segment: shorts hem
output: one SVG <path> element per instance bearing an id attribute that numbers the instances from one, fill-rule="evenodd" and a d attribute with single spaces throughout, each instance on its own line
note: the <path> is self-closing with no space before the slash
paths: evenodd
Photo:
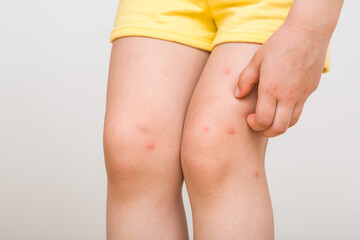
<path id="1" fill-rule="evenodd" d="M 211 51 L 213 50 L 216 45 L 227 42 L 238 42 L 255 43 L 262 44 L 273 34 L 271 33 L 267 33 L 247 32 L 225 32 L 227 33 L 223 33 L 216 36 L 211 46 Z M 329 49 L 328 47 L 327 52 L 326 59 L 324 67 L 322 73 L 326 73 L 329 72 L 330 68 Z"/>
<path id="2" fill-rule="evenodd" d="M 270 37 L 272 33 L 268 33 L 240 32 L 226 32 L 228 33 L 223 33 L 216 36 L 212 44 L 211 49 L 212 50 L 217 45 L 221 43 L 228 42 L 240 42 L 255 43 L 262 44 Z"/>
<path id="3" fill-rule="evenodd" d="M 193 47 L 211 52 L 211 41 L 209 41 L 175 32 L 159 29 L 154 28 L 136 27 L 121 27 L 113 30 L 110 35 L 110 41 L 111 43 L 116 39 L 120 37 L 131 36 L 139 36 L 150 37 L 164 40 L 171 41 Z"/>

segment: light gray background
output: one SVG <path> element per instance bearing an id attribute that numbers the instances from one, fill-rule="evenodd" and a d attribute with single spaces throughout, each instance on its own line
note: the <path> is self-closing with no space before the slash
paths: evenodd
<path id="1" fill-rule="evenodd" d="M 60 1 L 38 0 L 1 0 L 0 9 L 0 211 L 0 240 L 23 240 L 105 239 L 105 217 L 106 179 L 102 148 L 102 134 L 108 66 L 111 46 L 108 40 L 117 6 L 117 0 L 106 1 L 94 0 Z M 306 103 L 300 121 L 283 135 L 269 140 L 266 164 L 275 218 L 275 234 L 277 240 L 319 240 L 360 239 L 360 165 L 359 161 L 360 111 L 359 47 L 360 37 L 358 22 L 360 2 L 347 0 L 344 5 L 340 20 L 331 42 L 331 72 L 323 76 L 317 91 L 312 94 Z M 192 235 L 191 215 L 188 197 L 184 187 L 184 196 L 190 231 Z"/>

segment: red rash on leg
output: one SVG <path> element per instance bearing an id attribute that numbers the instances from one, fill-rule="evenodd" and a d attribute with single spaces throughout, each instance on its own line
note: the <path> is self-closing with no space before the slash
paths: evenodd
<path id="1" fill-rule="evenodd" d="M 232 71 L 231 68 L 227 68 L 224 70 L 224 74 L 228 76 L 231 75 Z"/>
<path id="2" fill-rule="evenodd" d="M 149 141 L 148 143 L 147 141 L 146 147 L 147 149 L 152 150 L 153 150 L 155 146 L 153 142 Z"/>
<path id="3" fill-rule="evenodd" d="M 259 175 L 259 172 L 257 170 L 255 173 L 255 174 L 256 179 Z"/>
<path id="4" fill-rule="evenodd" d="M 207 125 L 206 124 L 203 128 L 204 131 L 209 131 L 210 129 L 211 128 Z"/>
<path id="5" fill-rule="evenodd" d="M 234 135 L 235 132 L 233 128 L 229 128 L 228 131 L 228 132 L 230 135 Z"/>

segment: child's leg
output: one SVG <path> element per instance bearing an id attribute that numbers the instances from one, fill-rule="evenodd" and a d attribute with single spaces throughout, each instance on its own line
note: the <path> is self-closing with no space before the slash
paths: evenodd
<path id="1" fill-rule="evenodd" d="M 172 42 L 143 37 L 124 37 L 116 40 L 113 44 L 111 56 L 107 96 L 107 103 L 104 128 L 104 151 L 108 182 L 107 209 L 107 240 L 128 239 L 164 239 L 181 240 L 188 239 L 187 229 L 181 193 L 183 178 L 180 163 L 180 146 L 183 123 L 189 100 L 209 54 L 208 52 Z"/>
<path id="2" fill-rule="evenodd" d="M 260 45 L 244 43 L 224 43 L 215 47 L 209 58 L 191 99 L 185 122 L 181 150 L 181 160 L 185 181 L 188 191 L 192 208 L 195 240 L 216 240 L 220 239 L 235 240 L 268 240 L 273 239 L 273 218 L 271 204 L 264 167 L 264 160 L 268 138 L 263 137 L 260 133 L 252 130 L 247 125 L 246 116 L 255 111 L 257 96 L 257 84 L 251 94 L 240 100 L 234 97 L 234 91 L 240 72 L 246 65 Z"/>

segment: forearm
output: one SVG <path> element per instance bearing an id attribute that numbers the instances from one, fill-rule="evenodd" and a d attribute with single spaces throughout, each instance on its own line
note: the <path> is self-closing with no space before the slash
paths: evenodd
<path id="1" fill-rule="evenodd" d="M 344 0 L 294 0 L 294 1 L 287 17 L 286 22 L 291 25 L 312 32 L 316 32 L 326 37 L 330 38 L 336 26 Z"/>

